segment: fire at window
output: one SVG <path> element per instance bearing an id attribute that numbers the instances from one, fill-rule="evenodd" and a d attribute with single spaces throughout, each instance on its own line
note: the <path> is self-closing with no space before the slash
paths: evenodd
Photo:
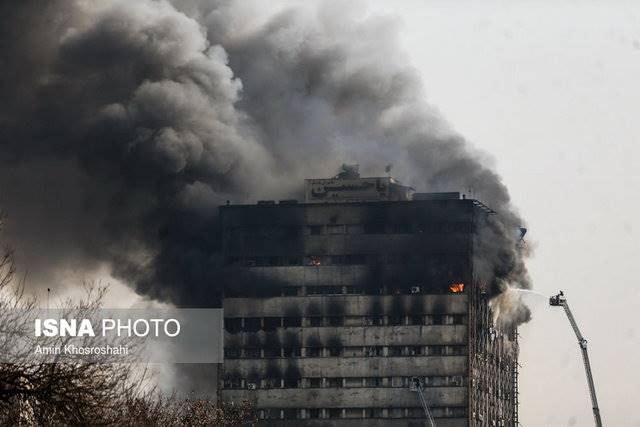
<path id="1" fill-rule="evenodd" d="M 449 286 L 449 290 L 453 293 L 460 293 L 464 292 L 464 287 L 465 287 L 464 283 L 454 283 Z"/>
<path id="2" fill-rule="evenodd" d="M 309 255 L 308 260 L 309 265 L 314 266 L 318 266 L 322 265 L 322 260 L 320 256 L 310 256 Z"/>

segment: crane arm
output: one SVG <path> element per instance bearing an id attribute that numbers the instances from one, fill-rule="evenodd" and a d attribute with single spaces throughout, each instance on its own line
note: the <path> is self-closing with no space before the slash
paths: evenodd
<path id="1" fill-rule="evenodd" d="M 586 348 L 586 340 L 581 333 L 573 315 L 565 299 L 562 304 L 570 323 L 576 335 L 579 344 L 582 348 Z"/>
<path id="2" fill-rule="evenodd" d="M 421 380 L 417 377 L 412 377 L 412 385 L 411 389 L 416 391 L 418 393 L 419 399 L 424 411 L 430 427 L 435 427 L 435 424 L 423 392 L 423 388 Z"/>
<path id="3" fill-rule="evenodd" d="M 592 406 L 596 427 L 602 427 L 601 419 L 595 389 L 588 353 L 587 348 L 587 341 L 581 333 L 562 291 L 559 294 L 550 298 L 550 306 L 562 306 L 575 333 L 581 350 L 584 365 L 587 378 Z"/>

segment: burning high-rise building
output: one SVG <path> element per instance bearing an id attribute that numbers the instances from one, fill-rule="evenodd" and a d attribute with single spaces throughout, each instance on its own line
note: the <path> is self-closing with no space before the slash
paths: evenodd
<path id="1" fill-rule="evenodd" d="M 258 416 L 270 425 L 401 426 L 426 426 L 428 411 L 439 427 L 468 426 L 517 426 L 517 334 L 514 326 L 494 325 L 487 290 L 476 271 L 483 254 L 478 253 L 480 232 L 494 212 L 479 201 L 465 198 L 457 193 L 417 193 L 389 177 L 360 178 L 356 169 L 346 169 L 335 178 L 307 180 L 305 203 L 289 200 L 259 202 L 255 205 L 228 205 L 221 208 L 225 287 L 225 361 L 219 377 L 219 397 L 226 401 L 250 400 L 257 408 Z M 427 409 L 421 404 L 417 387 L 424 393 Z"/>

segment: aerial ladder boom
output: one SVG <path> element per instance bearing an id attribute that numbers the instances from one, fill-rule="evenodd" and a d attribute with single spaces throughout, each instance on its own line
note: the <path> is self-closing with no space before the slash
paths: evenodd
<path id="1" fill-rule="evenodd" d="M 551 297 L 549 302 L 551 306 L 562 306 L 576 335 L 581 351 L 586 373 L 590 394 L 596 427 L 602 427 L 602 425 L 595 389 L 590 363 L 587 350 L 587 341 L 583 336 L 580 331 L 573 315 L 569 307 L 565 297 L 561 290 L 559 294 Z"/>
<path id="2" fill-rule="evenodd" d="M 426 417 L 430 427 L 435 427 L 435 424 L 429 408 L 424 395 L 422 382 L 419 377 L 412 377 L 411 380 L 410 389 L 418 393 L 419 399 L 425 413 L 425 417 Z"/>

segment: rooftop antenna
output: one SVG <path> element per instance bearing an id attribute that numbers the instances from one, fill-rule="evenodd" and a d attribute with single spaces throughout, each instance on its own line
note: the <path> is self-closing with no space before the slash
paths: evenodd
<path id="1" fill-rule="evenodd" d="M 474 189 L 471 187 L 470 186 L 467 190 L 467 193 L 471 199 L 472 198 L 474 197 Z"/>
<path id="2" fill-rule="evenodd" d="M 50 288 L 47 288 L 47 310 L 49 310 L 49 302 L 50 290 L 51 292 Z"/>
<path id="3" fill-rule="evenodd" d="M 360 177 L 359 170 L 359 164 L 346 164 L 346 163 L 341 166 L 341 170 L 336 177 L 338 179 L 356 179 Z"/>

